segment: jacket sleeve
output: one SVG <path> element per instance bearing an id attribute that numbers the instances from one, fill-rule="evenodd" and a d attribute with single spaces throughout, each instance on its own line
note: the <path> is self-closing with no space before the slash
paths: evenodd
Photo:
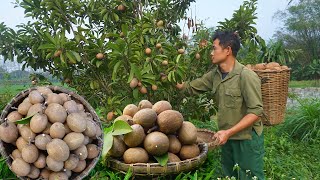
<path id="1" fill-rule="evenodd" d="M 212 90 L 213 86 L 213 77 L 214 75 L 213 70 L 212 70 L 205 74 L 201 77 L 189 82 L 186 82 L 183 87 L 182 92 L 186 92 L 190 94 L 198 94 L 202 92 L 206 92 L 207 91 Z"/>
<path id="2" fill-rule="evenodd" d="M 247 107 L 247 114 L 254 114 L 258 116 L 262 116 L 263 112 L 263 107 L 261 89 L 261 81 L 260 79 L 256 73 L 250 70 L 245 68 L 242 72 L 240 77 L 241 89 L 245 103 Z"/>

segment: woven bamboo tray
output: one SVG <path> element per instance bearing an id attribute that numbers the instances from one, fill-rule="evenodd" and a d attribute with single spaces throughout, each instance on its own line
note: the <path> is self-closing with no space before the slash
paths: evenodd
<path id="1" fill-rule="evenodd" d="M 92 116 L 94 120 L 99 126 L 102 130 L 101 122 L 98 116 L 95 111 L 89 103 L 81 96 L 71 91 L 58 86 L 46 86 L 49 88 L 54 92 L 57 93 L 65 93 L 70 95 L 73 100 L 78 101 L 82 103 L 87 113 L 88 111 Z M 8 114 L 12 111 L 13 111 L 12 107 L 16 107 L 28 96 L 31 91 L 36 89 L 36 87 L 34 87 L 23 91 L 18 94 L 7 104 L 0 117 L 0 123 L 3 123 Z M 87 160 L 87 166 L 85 170 L 80 173 L 73 173 L 73 175 L 69 178 L 71 179 L 80 180 L 87 176 L 91 170 L 95 167 L 96 163 L 98 162 L 101 155 L 101 150 L 99 154 L 96 158 L 89 160 Z M 10 156 L 10 155 L 15 148 L 12 144 L 6 143 L 0 140 L 0 150 L 2 157 L 6 158 L 6 162 L 10 169 L 13 160 Z M 96 144 L 102 151 L 103 143 L 103 132 L 102 135 L 98 138 L 93 141 L 92 144 Z M 31 178 L 21 177 L 17 177 L 23 180 L 26 180 Z"/>
<path id="2" fill-rule="evenodd" d="M 288 94 L 288 86 L 290 78 L 290 69 L 284 70 L 254 70 L 261 80 L 261 87 L 263 104 L 264 114 L 262 120 L 265 125 L 276 125 L 282 123 L 284 120 Z"/>
<path id="3" fill-rule="evenodd" d="M 111 168 L 124 174 L 130 170 L 130 168 L 134 175 L 141 176 L 157 176 L 173 174 L 177 174 L 181 172 L 189 171 L 203 164 L 207 157 L 208 149 L 208 148 L 207 144 L 203 143 L 202 144 L 198 144 L 198 145 L 200 149 L 200 155 L 194 158 L 178 162 L 170 163 L 169 162 L 166 166 L 162 166 L 158 163 L 146 163 L 126 164 L 116 159 L 111 158 L 107 162 L 107 166 Z"/>
<path id="4" fill-rule="evenodd" d="M 208 146 L 208 150 L 212 150 L 216 148 L 217 146 L 217 145 L 214 140 L 213 137 L 215 133 L 216 132 L 211 131 L 207 129 L 197 129 L 197 143 L 206 143 Z"/>

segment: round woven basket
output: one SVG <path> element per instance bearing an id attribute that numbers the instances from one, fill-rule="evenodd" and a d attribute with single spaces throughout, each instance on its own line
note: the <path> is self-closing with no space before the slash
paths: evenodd
<path id="1" fill-rule="evenodd" d="M 200 155 L 194 158 L 185 160 L 179 162 L 169 163 L 165 166 L 162 166 L 158 163 L 146 163 L 126 164 L 116 159 L 111 158 L 107 162 L 107 166 L 115 170 L 125 174 L 127 172 L 131 169 L 134 175 L 141 176 L 157 176 L 173 174 L 177 174 L 181 172 L 189 171 L 198 167 L 202 164 L 203 164 L 207 157 L 208 149 L 208 148 L 207 144 L 203 143 L 199 144 L 198 145 L 200 149 Z"/>
<path id="2" fill-rule="evenodd" d="M 197 129 L 197 143 L 206 143 L 208 145 L 208 149 L 211 150 L 215 149 L 217 146 L 213 138 L 213 137 L 215 133 L 216 132 L 211 131 L 207 129 Z"/>
<path id="3" fill-rule="evenodd" d="M 264 113 L 262 120 L 265 125 L 276 125 L 282 123 L 284 119 L 286 108 L 288 93 L 288 88 L 290 77 L 290 67 L 289 69 L 275 70 L 254 70 L 255 73 L 260 77 L 261 81 L 261 89 L 263 105 Z"/>
<path id="4" fill-rule="evenodd" d="M 55 93 L 64 93 L 69 94 L 72 99 L 81 103 L 82 103 L 86 111 L 90 113 L 97 124 L 102 129 L 101 123 L 99 118 L 95 111 L 89 103 L 81 96 L 71 91 L 61 87 L 57 86 L 46 86 L 49 88 Z M 103 144 L 103 132 L 102 135 L 94 140 L 91 144 L 95 144 L 99 147 L 100 151 L 99 155 L 95 158 L 90 160 L 86 160 L 87 166 L 85 170 L 80 173 L 73 173 L 73 175 L 69 178 L 78 180 L 82 179 L 88 175 L 90 171 L 94 168 L 96 164 L 99 160 L 102 150 Z M 36 87 L 34 87 L 23 91 L 18 94 L 7 104 L 0 117 L 0 123 L 3 123 L 8 114 L 12 111 L 14 111 L 12 107 L 16 107 L 28 96 L 31 91 L 36 89 Z M 11 144 L 7 143 L 4 142 L 0 140 L 0 150 L 1 154 L 5 159 L 6 157 L 6 162 L 10 169 L 11 169 L 11 165 L 13 160 L 10 156 L 10 155 L 15 148 L 15 146 Z M 22 177 L 18 177 L 21 179 L 26 180 L 31 178 Z"/>

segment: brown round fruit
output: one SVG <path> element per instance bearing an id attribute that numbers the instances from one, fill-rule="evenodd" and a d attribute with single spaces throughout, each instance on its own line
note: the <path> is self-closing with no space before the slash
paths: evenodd
<path id="1" fill-rule="evenodd" d="M 130 82 L 130 87 L 133 88 L 137 87 L 137 86 L 139 82 L 137 78 L 133 78 Z"/>
<path id="2" fill-rule="evenodd" d="M 174 133 L 181 127 L 184 120 L 184 119 L 181 113 L 177 111 L 173 110 L 165 110 L 158 115 L 157 122 L 160 131 L 166 134 L 172 134 Z"/>
<path id="3" fill-rule="evenodd" d="M 22 139 L 23 137 L 25 141 L 29 142 L 31 140 L 32 142 L 35 138 L 36 134 L 32 131 L 28 125 L 22 125 L 20 129 L 19 127 L 19 132 L 22 137 Z"/>
<path id="4" fill-rule="evenodd" d="M 31 169 L 31 166 L 21 158 L 16 158 L 18 159 L 13 160 L 11 167 L 11 169 L 16 175 L 21 176 L 26 176 L 30 173 Z"/>
<path id="5" fill-rule="evenodd" d="M 84 117 L 79 113 L 72 113 L 67 116 L 67 124 L 72 131 L 80 133 L 80 132 L 84 132 L 86 130 L 87 124 L 85 117 Z"/>
<path id="6" fill-rule="evenodd" d="M 114 112 L 110 111 L 112 112 L 108 112 L 107 116 L 107 120 L 109 121 L 113 121 L 112 120 L 114 116 Z"/>
<path id="7" fill-rule="evenodd" d="M 8 121 L 13 123 L 23 118 L 23 115 L 21 114 L 17 111 L 13 111 L 9 113 L 7 117 L 7 119 Z M 31 105 L 29 102 L 30 106 L 31 108 Z M 21 104 L 23 104 L 22 102 Z"/>
<path id="8" fill-rule="evenodd" d="M 147 48 L 146 47 L 145 52 L 146 55 L 150 55 L 152 52 L 153 51 L 149 48 Z"/>
<path id="9" fill-rule="evenodd" d="M 41 87 L 37 87 L 37 89 L 40 93 L 44 95 L 49 95 L 47 94 L 53 93 L 51 89 L 50 88 L 43 86 L 39 86 Z"/>
<path id="10" fill-rule="evenodd" d="M 5 142 L 7 143 L 11 143 L 15 142 L 18 138 L 18 129 L 14 123 L 10 122 L 5 122 L 0 125 L 0 139 Z"/>
<path id="11" fill-rule="evenodd" d="M 88 156 L 87 159 L 93 159 L 97 157 L 98 156 L 100 152 L 98 146 L 94 144 L 88 144 L 86 147 L 88 152 Z"/>
<path id="12" fill-rule="evenodd" d="M 115 122 L 119 120 L 125 121 L 126 122 L 130 125 L 134 124 L 133 123 L 133 118 L 131 116 L 127 115 L 122 115 L 118 117 L 113 121 Z"/>
<path id="13" fill-rule="evenodd" d="M 65 129 L 64 124 L 60 123 L 61 122 L 57 122 L 53 124 L 52 125 L 50 128 L 50 136 L 53 138 L 57 138 L 61 139 L 65 136 L 66 132 Z"/>
<path id="14" fill-rule="evenodd" d="M 21 153 L 19 149 L 15 149 L 11 154 L 13 158 L 14 159 L 18 158 L 22 158 Z"/>
<path id="15" fill-rule="evenodd" d="M 43 103 L 44 102 L 44 98 L 39 91 L 35 90 L 34 90 L 30 92 L 28 98 L 29 96 L 29 99 L 30 103 L 35 104 L 39 103 Z"/>
<path id="16" fill-rule="evenodd" d="M 139 88 L 140 93 L 144 94 L 148 94 L 146 93 L 148 92 L 146 87 L 142 86 L 141 86 L 140 90 Z"/>
<path id="17" fill-rule="evenodd" d="M 183 49 L 178 49 L 178 53 L 180 54 L 184 54 L 185 52 L 185 50 Z"/>
<path id="18" fill-rule="evenodd" d="M 109 153 L 112 157 L 116 157 L 117 158 L 123 156 L 123 155 L 126 150 L 126 146 L 124 142 L 121 138 L 120 136 L 117 136 L 113 137 L 113 143 L 112 147 L 109 152 Z"/>
<path id="19" fill-rule="evenodd" d="M 123 110 L 123 115 L 127 115 L 133 117 L 139 110 L 139 109 L 136 105 L 132 104 L 130 104 L 126 106 Z"/>
<path id="20" fill-rule="evenodd" d="M 259 70 L 265 70 L 266 68 L 265 64 L 263 63 L 259 63 L 261 64 L 256 64 L 254 67 L 254 69 Z"/>
<path id="21" fill-rule="evenodd" d="M 24 147 L 28 145 L 28 141 L 24 140 L 24 138 L 20 137 L 16 140 L 16 145 L 19 151 L 21 152 Z"/>
<path id="22" fill-rule="evenodd" d="M 98 53 L 97 55 L 96 53 L 96 58 L 100 60 L 104 58 L 104 54 L 102 53 Z"/>
<path id="23" fill-rule="evenodd" d="M 35 144 L 38 149 L 42 150 L 46 150 L 46 146 L 50 141 L 51 143 L 52 138 L 49 135 L 45 134 L 40 134 L 36 136 L 35 139 Z"/>
<path id="24" fill-rule="evenodd" d="M 147 108 L 139 111 L 133 116 L 133 123 L 135 124 L 139 124 L 145 128 L 149 128 L 153 127 L 157 119 L 157 113 L 152 109 Z"/>
<path id="25" fill-rule="evenodd" d="M 172 110 L 172 108 L 171 104 L 167 101 L 161 100 L 163 101 L 159 101 L 155 103 L 152 107 L 153 110 L 158 114 L 159 114 L 164 111 L 168 110 Z"/>
<path id="26" fill-rule="evenodd" d="M 181 83 L 177 83 L 176 86 L 176 88 L 180 90 L 183 89 L 184 83 L 179 84 Z"/>
<path id="27" fill-rule="evenodd" d="M 53 171 L 48 170 L 50 169 L 45 168 L 43 169 L 42 169 L 40 174 L 40 178 L 48 180 L 46 179 L 49 179 L 49 177 L 52 172 Z"/>
<path id="28" fill-rule="evenodd" d="M 131 126 L 132 130 L 130 133 L 124 135 L 124 140 L 125 144 L 129 147 L 134 147 L 139 146 L 143 142 L 146 135 L 145 136 L 144 130 L 142 126 L 138 124 L 135 124 Z"/>
<path id="29" fill-rule="evenodd" d="M 57 50 L 56 52 L 55 50 L 54 57 L 59 57 L 61 55 L 62 51 L 61 50 Z"/>
<path id="30" fill-rule="evenodd" d="M 46 102 L 48 104 L 56 103 L 62 105 L 63 105 L 63 101 L 61 97 L 62 96 L 57 95 L 59 94 L 53 93 L 51 93 L 47 95 Z"/>
<path id="31" fill-rule="evenodd" d="M 18 107 L 18 112 L 22 115 L 27 115 L 28 111 L 32 105 L 29 101 L 25 101 L 27 102 L 22 102 Z"/>
<path id="32" fill-rule="evenodd" d="M 159 27 L 159 28 L 164 26 L 164 22 L 161 20 L 160 19 L 157 23 L 157 27 Z"/>
<path id="33" fill-rule="evenodd" d="M 34 166 L 40 169 L 44 168 L 46 165 L 46 156 L 45 155 L 41 153 L 38 158 L 34 163 Z"/>
<path id="34" fill-rule="evenodd" d="M 178 156 L 174 154 L 169 152 L 168 155 L 168 163 L 176 162 L 180 162 L 181 161 L 179 157 Z"/>
<path id="35" fill-rule="evenodd" d="M 169 61 L 165 60 L 164 61 L 163 60 L 161 64 L 165 66 L 169 65 L 168 64 L 168 62 Z"/>
<path id="36" fill-rule="evenodd" d="M 125 11 L 125 6 L 122 4 L 120 4 L 117 8 L 118 11 Z"/>
<path id="37" fill-rule="evenodd" d="M 168 152 L 169 148 L 169 141 L 168 137 L 164 134 L 160 132 L 153 132 L 149 134 L 148 134 L 145 139 L 144 142 L 144 147 L 147 152 L 152 155 L 156 156 L 160 156 Z"/>
<path id="38" fill-rule="evenodd" d="M 86 167 L 86 161 L 84 160 L 80 160 L 79 163 L 78 163 L 76 168 L 71 171 L 78 173 L 79 173 L 83 171 Z"/>
<path id="39" fill-rule="evenodd" d="M 184 145 L 194 144 L 196 142 L 197 138 L 197 128 L 190 122 L 184 121 L 181 127 L 178 132 L 178 137 L 181 143 Z"/>
<path id="40" fill-rule="evenodd" d="M 79 158 L 78 156 L 74 154 L 70 154 L 69 158 L 64 162 L 64 168 L 68 170 L 72 170 L 76 168 L 78 163 L 79 163 Z"/>
<path id="41" fill-rule="evenodd" d="M 32 163 L 36 162 L 39 156 L 39 151 L 35 145 L 31 144 L 30 144 L 26 146 L 22 149 L 21 154 L 24 161 L 28 163 Z"/>
<path id="42" fill-rule="evenodd" d="M 42 114 L 38 113 L 36 114 L 31 118 L 30 122 L 30 126 L 31 130 L 35 133 L 39 133 L 45 130 L 48 122 L 48 119 L 46 115 L 41 113 Z"/>
<path id="43" fill-rule="evenodd" d="M 169 140 L 169 152 L 176 154 L 180 152 L 182 144 L 181 146 L 181 144 L 177 137 L 174 135 L 170 135 L 168 136 Z"/>
<path id="44" fill-rule="evenodd" d="M 38 178 L 40 174 L 40 170 L 36 167 L 35 166 L 31 166 L 30 172 L 27 176 L 32 179 L 37 179 Z"/>
<path id="45" fill-rule="evenodd" d="M 77 103 L 73 100 L 68 101 L 64 102 L 63 106 L 66 110 L 68 114 L 75 113 L 77 113 L 79 111 L 78 108 Z"/>
<path id="46" fill-rule="evenodd" d="M 198 52 L 195 56 L 196 59 L 199 60 L 201 59 L 201 56 Z"/>
<path id="47" fill-rule="evenodd" d="M 64 162 L 62 161 L 58 161 L 54 159 L 52 158 L 54 157 L 47 156 L 46 159 L 46 163 L 48 167 L 51 171 L 58 172 L 62 170 L 64 166 Z"/>
<path id="48" fill-rule="evenodd" d="M 68 134 L 64 137 L 63 141 L 64 139 L 64 141 L 68 146 L 70 150 L 75 150 L 81 146 L 83 144 L 84 140 L 84 135 L 82 133 L 72 132 Z"/>
<path id="49" fill-rule="evenodd" d="M 64 172 L 52 172 L 49 177 L 49 180 L 68 180 L 68 175 Z"/>
<path id="50" fill-rule="evenodd" d="M 51 156 L 54 160 L 59 161 L 64 161 L 68 159 L 70 152 L 70 150 L 66 142 L 60 139 L 53 139 L 52 141 L 48 143 L 46 147 L 47 147 L 47 151 L 49 156 Z"/>
<path id="51" fill-rule="evenodd" d="M 40 103 L 36 103 L 38 104 L 35 104 L 30 107 L 26 116 L 28 117 L 36 114 L 37 113 L 42 113 L 45 108 L 45 106 L 44 106 Z"/>
<path id="52" fill-rule="evenodd" d="M 199 145 L 194 144 L 192 145 L 188 145 L 182 146 L 181 150 L 180 151 L 180 156 L 181 160 L 191 159 L 192 158 L 196 157 L 200 154 L 200 150 L 198 146 Z"/>
<path id="53" fill-rule="evenodd" d="M 59 95 L 61 98 L 63 102 L 64 103 L 71 100 L 71 96 L 65 93 L 59 93 Z"/>
<path id="54" fill-rule="evenodd" d="M 160 49 L 162 47 L 161 43 L 157 43 L 156 46 L 157 49 Z"/>
<path id="55" fill-rule="evenodd" d="M 49 121 L 52 123 L 59 122 L 64 123 L 67 117 L 67 113 L 65 109 L 62 105 L 55 103 L 51 103 L 53 104 L 49 104 L 45 111 L 45 113 L 48 117 Z"/>
<path id="56" fill-rule="evenodd" d="M 152 104 L 150 101 L 146 100 L 141 100 L 138 105 L 139 110 L 147 108 L 150 108 L 151 109 L 153 105 Z"/>
<path id="57" fill-rule="evenodd" d="M 155 91 L 159 88 L 158 87 L 157 85 L 152 85 L 152 90 Z"/>
<path id="58" fill-rule="evenodd" d="M 88 153 L 87 149 L 85 145 L 82 145 L 73 152 L 78 156 L 80 160 L 85 160 L 87 158 L 88 154 Z"/>
<path id="59" fill-rule="evenodd" d="M 139 147 L 135 148 L 130 148 L 127 150 L 125 152 L 123 156 L 124 162 L 128 164 L 141 163 L 147 163 L 149 160 L 149 156 L 145 149 L 141 148 L 142 147 Z"/>
<path id="60" fill-rule="evenodd" d="M 94 121 L 90 119 L 87 120 L 87 125 L 86 129 L 83 133 L 84 135 L 89 137 L 91 138 L 96 136 L 96 126 Z"/>

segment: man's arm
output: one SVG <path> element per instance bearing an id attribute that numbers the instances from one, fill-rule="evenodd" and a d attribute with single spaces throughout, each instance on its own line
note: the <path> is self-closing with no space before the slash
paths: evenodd
<path id="1" fill-rule="evenodd" d="M 211 71 L 205 74 L 201 77 L 194 80 L 190 82 L 185 82 L 181 84 L 177 84 L 177 86 L 176 87 L 181 90 L 183 91 L 181 92 L 186 92 L 190 94 L 199 94 L 199 93 L 208 91 L 212 89 L 213 85 L 213 80 L 214 72 L 212 69 Z"/>
<path id="2" fill-rule="evenodd" d="M 251 126 L 258 120 L 259 120 L 259 116 L 261 116 L 263 112 L 262 104 L 261 89 L 261 82 L 258 76 L 252 71 L 245 69 L 244 69 L 241 76 L 241 90 L 245 103 L 247 107 L 247 115 L 242 118 L 238 124 L 227 130 L 223 130 L 219 131 L 215 134 L 214 138 L 216 138 L 219 145 L 221 145 L 225 144 L 230 137 L 239 132 Z"/>

